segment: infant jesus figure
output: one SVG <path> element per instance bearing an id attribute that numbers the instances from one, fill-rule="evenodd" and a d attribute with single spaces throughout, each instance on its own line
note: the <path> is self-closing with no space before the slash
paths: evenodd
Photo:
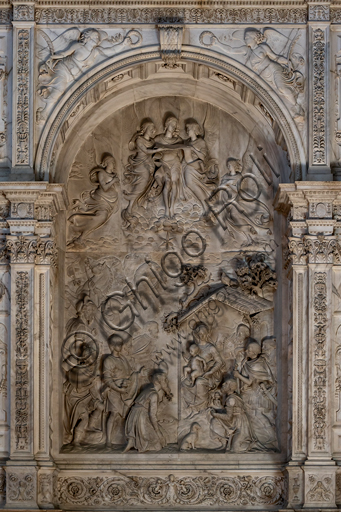
<path id="1" fill-rule="evenodd" d="M 187 365 L 183 368 L 184 374 L 184 380 L 188 377 L 191 381 L 193 387 L 194 386 L 196 379 L 203 376 L 206 370 L 206 363 L 204 359 L 199 355 L 200 349 L 198 345 L 192 344 L 189 348 L 190 358 Z"/>

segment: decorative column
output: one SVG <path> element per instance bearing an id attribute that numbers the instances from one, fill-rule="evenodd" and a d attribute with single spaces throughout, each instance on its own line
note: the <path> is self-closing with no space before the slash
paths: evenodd
<path id="1" fill-rule="evenodd" d="M 333 177 L 331 172 L 330 165 L 329 130 L 329 106 L 328 102 L 329 94 L 330 55 L 329 48 L 330 14 L 330 1 L 322 0 L 308 1 L 308 17 L 309 21 L 308 25 L 309 37 L 309 67 L 310 71 L 309 80 L 309 166 L 307 179 L 314 181 L 332 181 Z"/>
<path id="2" fill-rule="evenodd" d="M 276 200 L 277 208 L 288 215 L 289 253 L 293 271 L 293 345 L 294 349 L 293 362 L 294 369 L 293 386 L 293 423 L 291 460 L 288 465 L 289 481 L 289 508 L 295 508 L 302 505 L 308 509 L 336 508 L 335 499 L 336 468 L 335 461 L 335 446 L 333 435 L 335 421 L 334 380 L 334 346 L 332 296 L 334 274 L 339 273 L 341 262 L 341 250 L 338 238 L 338 220 L 335 212 L 341 197 L 341 186 L 337 183 L 298 182 L 294 184 L 281 185 Z"/>
<path id="3" fill-rule="evenodd" d="M 52 475 L 54 468 L 49 451 L 49 391 L 50 383 L 49 358 L 50 336 L 50 295 L 49 291 L 53 270 L 56 263 L 57 252 L 54 240 L 53 220 L 57 212 L 64 208 L 63 186 L 32 182 L 26 183 L 2 183 L 1 190 L 9 205 L 8 216 L 2 224 L 2 229 L 6 244 L 5 250 L 9 260 L 11 276 L 10 288 L 11 294 L 10 314 L 11 318 L 10 341 L 10 378 L 11 414 L 10 457 L 6 464 L 6 508 L 12 509 L 25 508 L 35 508 L 39 505 L 45 508 L 52 508 L 52 493 L 46 488 L 46 481 L 52 482 Z"/>
<path id="4" fill-rule="evenodd" d="M 13 1 L 13 68 L 12 91 L 12 165 L 11 176 L 15 179 L 34 180 L 33 159 L 33 142 L 34 126 L 33 122 L 34 108 L 34 95 L 33 84 L 34 62 L 34 1 Z"/>

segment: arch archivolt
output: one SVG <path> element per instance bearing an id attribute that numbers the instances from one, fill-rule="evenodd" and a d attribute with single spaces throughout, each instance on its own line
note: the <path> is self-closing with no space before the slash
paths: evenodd
<path id="1" fill-rule="evenodd" d="M 73 150 L 76 141 L 82 142 L 95 126 L 111 113 L 127 105 L 148 97 L 160 97 L 165 95 L 193 97 L 213 104 L 234 116 L 250 132 L 256 130 L 261 138 L 272 139 L 288 151 L 292 171 L 296 179 L 304 178 L 306 157 L 300 133 L 287 108 L 275 92 L 251 70 L 233 60 L 211 50 L 184 46 L 179 67 L 169 71 L 162 67 L 159 51 L 151 47 L 149 52 L 133 49 L 123 60 L 117 57 L 100 65 L 86 74 L 63 95 L 52 111 L 41 135 L 36 156 L 36 168 L 40 179 L 67 181 L 66 175 L 75 155 Z"/>

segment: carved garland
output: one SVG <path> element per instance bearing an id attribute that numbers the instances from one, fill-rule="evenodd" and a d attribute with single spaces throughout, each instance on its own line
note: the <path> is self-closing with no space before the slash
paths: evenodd
<path id="1" fill-rule="evenodd" d="M 168 478 L 156 477 L 145 478 L 137 476 L 133 477 L 120 476 L 110 477 L 62 477 L 58 478 L 57 492 L 58 500 L 61 505 L 108 507 L 128 505 L 167 506 L 195 506 L 204 504 L 210 506 L 243 505 L 282 505 L 286 498 L 286 488 L 284 476 L 263 476 L 259 477 L 245 476 L 223 477 L 214 476 L 184 477 L 179 478 L 169 474 Z"/>
<path id="2" fill-rule="evenodd" d="M 15 355 L 16 357 L 15 366 L 15 437 L 17 450 L 28 450 L 29 446 L 30 417 L 29 408 L 29 355 L 28 332 L 28 304 L 29 282 L 28 272 L 20 271 L 16 277 L 16 302 L 17 306 L 16 319 L 16 342 Z"/>
<path id="3" fill-rule="evenodd" d="M 325 35 L 324 31 L 320 29 L 313 30 L 313 164 L 322 165 L 326 165 L 326 153 L 325 130 L 326 117 L 325 94 L 325 58 L 326 54 Z"/>
<path id="4" fill-rule="evenodd" d="M 314 448 L 317 450 L 324 450 L 326 441 L 326 398 L 326 367 L 327 363 L 326 358 L 326 333 L 327 311 L 326 291 L 327 291 L 326 281 L 327 275 L 325 272 L 317 272 L 314 276 L 314 329 L 315 347 L 314 351 L 313 404 L 313 428 Z"/>
<path id="5" fill-rule="evenodd" d="M 30 34 L 28 29 L 20 29 L 18 32 L 18 47 L 17 60 L 18 64 L 17 75 L 17 111 L 16 115 L 17 119 L 16 138 L 16 163 L 19 165 L 29 165 L 29 42 Z"/>

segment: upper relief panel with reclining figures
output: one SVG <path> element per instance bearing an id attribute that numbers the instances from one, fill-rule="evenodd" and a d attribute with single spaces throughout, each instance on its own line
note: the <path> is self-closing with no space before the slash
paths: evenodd
<path id="1" fill-rule="evenodd" d="M 69 199 L 65 299 L 66 304 L 64 341 L 61 348 L 63 380 L 63 452 L 170 452 L 200 450 L 225 453 L 278 452 L 277 342 L 274 333 L 273 300 L 276 289 L 274 221 L 271 206 L 276 175 L 262 156 L 262 149 L 240 124 L 227 114 L 209 105 L 188 99 L 163 98 L 140 102 L 111 116 L 96 129 L 80 149 L 70 172 L 68 187 Z"/>

